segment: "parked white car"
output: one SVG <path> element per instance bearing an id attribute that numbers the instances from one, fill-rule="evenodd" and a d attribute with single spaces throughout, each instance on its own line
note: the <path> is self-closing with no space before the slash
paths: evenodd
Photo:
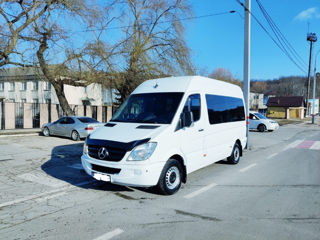
<path id="1" fill-rule="evenodd" d="M 269 119 L 260 113 L 256 112 L 250 112 L 249 117 L 249 129 L 253 130 L 257 130 L 261 132 L 269 131 L 273 131 L 279 128 L 279 124 L 276 121 Z"/>

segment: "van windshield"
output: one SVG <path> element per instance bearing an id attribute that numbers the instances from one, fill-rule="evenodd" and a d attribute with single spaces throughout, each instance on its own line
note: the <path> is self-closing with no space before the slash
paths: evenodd
<path id="1" fill-rule="evenodd" d="M 165 93 L 152 93 L 134 94 L 129 97 L 121 106 L 115 114 L 111 121 L 120 122 L 148 123 L 163 124 L 170 124 L 176 112 L 184 93 L 178 92 Z"/>

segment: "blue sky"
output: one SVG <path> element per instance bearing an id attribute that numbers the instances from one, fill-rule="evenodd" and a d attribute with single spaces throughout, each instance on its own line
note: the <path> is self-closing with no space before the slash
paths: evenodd
<path id="1" fill-rule="evenodd" d="M 190 0 L 194 10 L 194 15 L 198 16 L 223 12 L 233 10 L 237 11 L 236 13 L 197 19 L 190 21 L 186 21 L 186 39 L 188 44 L 192 51 L 192 58 L 197 67 L 208 73 L 212 72 L 216 68 L 222 67 L 230 70 L 235 77 L 242 80 L 243 76 L 243 37 L 244 21 L 242 18 L 244 14 L 243 8 L 234 0 Z M 314 54 L 320 49 L 320 0 L 260 0 L 260 1 L 280 30 L 294 48 L 303 59 L 306 65 L 308 63 L 310 43 L 306 41 L 309 22 L 309 31 L 317 34 L 319 41 L 314 44 Z M 251 79 L 264 80 L 293 75 L 306 76 L 307 74 L 303 72 L 293 64 L 287 56 L 278 48 L 252 17 L 251 19 Z M 251 0 L 251 11 L 271 33 L 272 33 L 258 6 L 256 0 Z M 318 59 L 318 69 L 320 69 L 320 53 Z"/>

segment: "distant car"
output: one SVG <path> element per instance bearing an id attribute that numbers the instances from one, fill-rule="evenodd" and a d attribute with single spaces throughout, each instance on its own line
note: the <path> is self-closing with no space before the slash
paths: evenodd
<path id="1" fill-rule="evenodd" d="M 249 129 L 253 130 L 257 130 L 261 132 L 270 131 L 271 131 L 275 130 L 279 128 L 279 124 L 275 121 L 267 118 L 263 115 L 257 112 L 250 112 L 249 115 Z"/>
<path id="2" fill-rule="evenodd" d="M 86 137 L 97 128 L 104 125 L 104 123 L 100 123 L 100 122 L 92 118 L 86 117 L 73 116 L 69 116 L 67 117 L 63 117 L 59 118 L 56 122 L 47 123 L 42 126 L 42 132 L 44 136 L 49 136 L 51 135 L 69 137 L 75 141 L 79 140 L 80 138 L 84 138 Z"/>

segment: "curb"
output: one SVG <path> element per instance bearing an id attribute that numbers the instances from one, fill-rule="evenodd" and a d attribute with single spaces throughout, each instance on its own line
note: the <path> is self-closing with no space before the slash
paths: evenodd
<path id="1" fill-rule="evenodd" d="M 41 133 L 41 129 L 28 129 L 24 130 L 20 129 L 14 129 L 10 130 L 0 130 L 0 137 L 13 136 L 17 136 L 34 135 L 39 135 Z"/>

